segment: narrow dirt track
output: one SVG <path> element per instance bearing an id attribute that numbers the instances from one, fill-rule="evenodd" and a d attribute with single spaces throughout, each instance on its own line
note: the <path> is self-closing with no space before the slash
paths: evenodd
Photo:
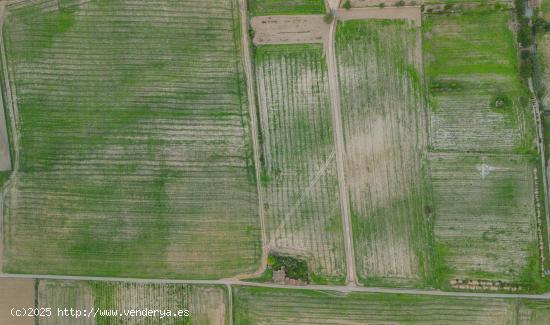
<path id="1" fill-rule="evenodd" d="M 228 311 L 227 311 L 229 315 L 229 325 L 233 325 L 233 317 L 234 319 L 233 312 L 233 298 L 232 289 L 230 284 L 226 284 L 226 287 L 228 291 Z"/>
<path id="2" fill-rule="evenodd" d="M 349 199 L 344 170 L 344 145 L 341 116 L 339 86 L 337 64 L 335 53 L 335 36 L 337 21 L 335 20 L 330 24 L 329 35 L 324 46 L 328 70 L 329 85 L 331 101 L 331 105 L 334 133 L 334 140 L 336 152 L 337 176 L 338 176 L 339 190 L 346 254 L 347 274 L 347 284 L 353 286 L 357 285 L 355 258 L 353 248 L 353 241 L 350 214 L 349 211 Z"/>
<path id="3" fill-rule="evenodd" d="M 12 169 L 11 163 L 10 152 L 9 147 L 8 134 L 6 122 L 6 118 L 5 118 L 8 113 L 7 111 L 9 108 L 4 106 L 3 102 L 0 101 L 0 171 L 8 171 Z M 5 15 L 5 8 L 6 2 L 0 0 L 0 30 L 3 26 Z"/>
<path id="4" fill-rule="evenodd" d="M 254 77 L 251 60 L 249 35 L 248 30 L 248 17 L 246 0 L 239 0 L 240 17 L 241 25 L 241 45 L 243 49 L 242 54 L 247 86 L 248 104 L 250 119 L 250 128 L 252 141 L 257 189 L 259 205 L 258 211 L 260 222 L 262 242 L 262 254 L 260 267 L 254 274 L 249 274 L 237 275 L 236 278 L 257 277 L 263 273 L 267 266 L 267 258 L 269 250 L 268 245 L 265 222 L 264 204 L 260 173 L 261 167 L 259 150 L 260 150 L 257 121 L 255 98 L 255 88 Z"/>

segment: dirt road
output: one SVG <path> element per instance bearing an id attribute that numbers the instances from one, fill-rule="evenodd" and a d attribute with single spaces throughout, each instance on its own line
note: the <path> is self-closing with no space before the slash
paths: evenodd
<path id="1" fill-rule="evenodd" d="M 260 267 L 254 274 L 239 275 L 235 278 L 257 277 L 263 273 L 267 265 L 267 258 L 269 251 L 266 231 L 263 194 L 261 186 L 261 180 L 260 175 L 261 167 L 259 150 L 260 150 L 257 121 L 255 98 L 255 86 L 251 60 L 249 36 L 248 32 L 248 16 L 246 0 L 239 0 L 241 27 L 241 45 L 243 49 L 242 54 L 247 86 L 248 104 L 250 119 L 250 129 L 252 140 L 253 152 L 256 178 L 259 206 L 258 210 L 260 222 L 262 242 L 262 254 Z"/>
<path id="2" fill-rule="evenodd" d="M 334 139 L 336 154 L 337 173 L 339 186 L 339 193 L 341 205 L 341 211 L 346 253 L 347 275 L 347 285 L 358 285 L 356 274 L 355 258 L 353 248 L 353 242 L 350 213 L 349 212 L 349 199 L 344 170 L 344 145 L 341 116 L 339 86 L 337 64 L 335 53 L 335 35 L 337 23 L 335 19 L 330 26 L 329 33 L 324 47 L 328 69 L 329 84 L 334 135 Z"/>
<path id="3" fill-rule="evenodd" d="M 418 295 L 437 296 L 470 297 L 488 298 L 529 299 L 546 300 L 550 300 L 550 294 L 514 294 L 484 293 L 447 291 L 412 289 L 372 287 L 345 286 L 331 285 L 309 285 L 305 286 L 285 285 L 280 285 L 272 283 L 268 283 L 246 282 L 238 280 L 180 280 L 158 279 L 129 278 L 109 277 L 68 276 L 45 275 L 24 274 L 0 274 L 0 278 L 54 280 L 81 281 L 115 282 L 145 284 L 196 284 L 233 286 L 231 285 L 286 289 L 311 290 L 333 291 L 346 293 L 353 292 L 380 293 Z"/>
<path id="4" fill-rule="evenodd" d="M 11 161 L 9 147 L 8 135 L 5 116 L 6 112 L 2 101 L 0 101 L 0 171 L 7 171 L 11 170 Z M 5 2 L 0 2 L 0 29 L 3 25 L 5 12 Z"/>

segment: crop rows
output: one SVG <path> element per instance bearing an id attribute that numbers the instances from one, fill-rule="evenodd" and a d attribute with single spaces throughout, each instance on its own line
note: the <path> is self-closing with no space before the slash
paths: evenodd
<path id="1" fill-rule="evenodd" d="M 37 295 L 38 307 L 50 308 L 54 311 L 52 317 L 42 317 L 38 319 L 40 325 L 89 324 L 107 324 L 111 325 L 124 324 L 184 324 L 227 324 L 228 317 L 227 302 L 227 290 L 219 286 L 172 284 L 145 284 L 123 283 L 42 280 L 39 284 Z M 161 319 L 159 315 L 148 317 L 123 315 L 125 311 L 161 310 L 176 313 L 180 310 L 189 310 L 190 317 L 166 317 Z M 92 310 L 99 311 L 96 317 L 62 317 L 57 314 L 57 309 Z M 118 316 L 104 314 L 105 311 L 118 311 Z"/>
<path id="2" fill-rule="evenodd" d="M 258 88 L 258 98 L 263 139 L 263 187 L 265 191 L 266 220 L 271 250 L 304 257 L 308 262 L 310 270 L 315 276 L 333 280 L 342 280 L 345 276 L 345 269 L 340 208 L 336 171 L 335 152 L 328 94 L 327 67 L 324 60 L 322 47 L 317 45 L 276 45 L 259 47 L 256 52 L 256 72 Z"/>
<path id="3" fill-rule="evenodd" d="M 517 57 L 513 35 L 509 28 L 510 14 L 498 11 L 479 12 L 475 11 L 452 16 L 438 15 L 429 15 L 424 32 L 425 52 L 430 89 L 432 95 L 431 140 L 434 149 L 439 150 L 466 151 L 464 150 L 509 152 L 524 150 L 532 145 L 532 129 L 526 126 L 530 119 L 525 89 L 518 78 Z M 497 104 L 497 99 L 501 99 L 501 105 Z"/>
<path id="4" fill-rule="evenodd" d="M 426 212 L 425 175 L 422 163 L 425 156 L 427 141 L 426 110 L 418 52 L 419 41 L 416 30 L 403 20 L 386 21 L 362 20 L 340 23 L 336 33 L 336 48 L 341 92 L 343 129 L 345 144 L 345 173 L 350 195 L 357 272 L 364 281 L 383 279 L 405 283 L 418 282 L 426 275 L 429 262 L 428 227 Z"/>
<path id="5" fill-rule="evenodd" d="M 510 13 L 497 10 L 473 10 L 453 15 L 429 15 L 424 33 L 425 54 L 432 104 L 431 123 L 431 145 L 435 152 L 431 156 L 431 163 L 435 208 L 434 234 L 442 279 L 456 278 L 467 279 L 502 280 L 526 286 L 532 285 L 539 271 L 536 244 L 536 223 L 534 201 L 533 169 L 536 158 L 533 143 L 534 128 L 526 89 L 518 77 L 517 57 L 513 34 L 509 28 Z"/>
<path id="6" fill-rule="evenodd" d="M 550 310 L 547 301 L 528 301 L 465 297 L 440 297 L 416 295 L 359 293 L 341 295 L 329 292 L 241 287 L 235 287 L 234 292 L 234 325 L 249 324 L 361 324 L 476 324 L 482 325 L 489 324 L 546 324 L 550 319 Z"/>
<path id="7" fill-rule="evenodd" d="M 431 158 L 432 180 L 437 216 L 434 231 L 443 258 L 451 269 L 450 275 L 457 277 L 515 280 L 525 271 L 530 257 L 534 256 L 536 261 L 536 221 L 534 217 L 533 181 L 529 165 L 526 157 L 510 155 L 500 155 L 446 154 L 433 154 Z"/>
<path id="8" fill-rule="evenodd" d="M 91 1 L 67 10 L 57 10 L 56 1 L 33 1 L 34 5 L 12 8 L 7 18 L 4 34 L 11 80 L 17 91 L 22 149 L 19 170 L 5 200 L 5 272 L 15 272 L 205 278 L 223 277 L 256 270 L 260 255 L 260 237 L 254 174 L 252 164 L 240 50 L 237 5 L 233 0 L 187 1 L 183 2 L 126 0 L 113 2 Z"/>

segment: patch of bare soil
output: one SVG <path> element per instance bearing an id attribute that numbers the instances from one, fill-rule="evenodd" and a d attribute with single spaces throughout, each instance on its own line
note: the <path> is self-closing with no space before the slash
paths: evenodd
<path id="1" fill-rule="evenodd" d="M 390 8 L 358 8 L 349 10 L 341 9 L 337 10 L 337 19 L 341 21 L 363 19 L 404 19 L 413 21 L 416 27 L 421 27 L 421 12 L 420 7 L 392 7 Z"/>
<path id="2" fill-rule="evenodd" d="M 34 317 L 11 317 L 11 309 L 16 308 L 20 309 L 25 308 L 33 308 L 34 306 L 35 291 L 34 286 L 34 280 L 30 279 L 4 279 L 0 279 L 0 324 L 21 325 L 34 325 Z"/>
<path id="3" fill-rule="evenodd" d="M 282 15 L 278 16 L 270 16 L 254 17 L 250 23 L 255 33 L 253 41 L 255 45 L 269 44 L 308 43 L 323 43 L 328 34 L 330 25 L 325 23 L 322 15 Z"/>

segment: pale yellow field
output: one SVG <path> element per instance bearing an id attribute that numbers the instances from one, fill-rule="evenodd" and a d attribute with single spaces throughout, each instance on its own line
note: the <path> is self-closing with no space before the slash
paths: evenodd
<path id="1" fill-rule="evenodd" d="M 11 308 L 35 308 L 35 283 L 33 279 L 6 279 L 0 278 L 0 324 L 13 325 L 35 325 L 34 317 L 15 317 L 11 316 Z"/>

